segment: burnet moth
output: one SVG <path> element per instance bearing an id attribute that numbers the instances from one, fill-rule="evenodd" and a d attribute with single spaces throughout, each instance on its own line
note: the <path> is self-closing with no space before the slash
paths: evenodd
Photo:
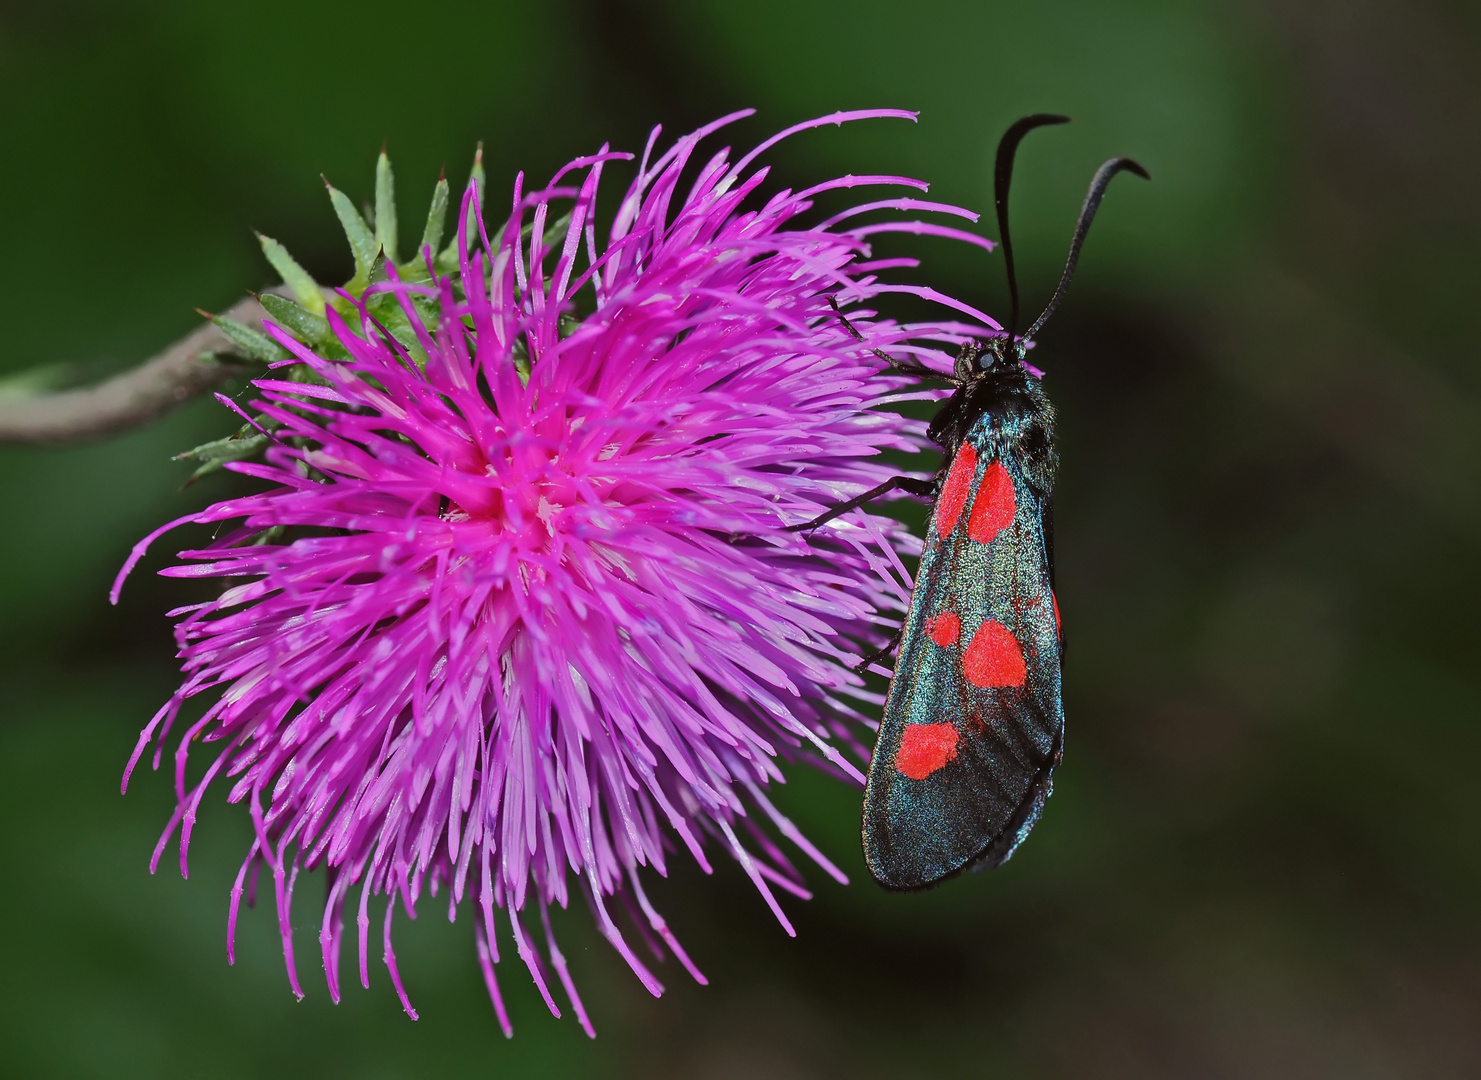
<path id="1" fill-rule="evenodd" d="M 1029 343 L 1059 305 L 1073 276 L 1083 242 L 1109 181 L 1123 169 L 1150 180 L 1147 171 L 1127 157 L 1112 158 L 1097 170 L 1081 210 L 1062 277 L 1046 309 L 1022 335 L 1007 206 L 1014 157 L 1021 138 L 1036 127 L 1067 122 L 1064 116 L 1037 113 L 1010 125 L 996 148 L 995 204 L 1012 303 L 1006 334 L 967 344 L 956 359 L 952 393 L 929 425 L 928 436 L 943 449 L 943 465 L 931 481 L 898 476 L 796 528 L 812 529 L 893 489 L 934 500 L 908 613 L 898 638 L 899 651 L 871 761 L 863 805 L 862 836 L 866 864 L 881 886 L 899 891 L 928 887 L 973 866 L 992 867 L 1006 861 L 1034 826 L 1052 789 L 1052 775 L 1062 756 L 1064 721 L 1061 691 L 1063 644 L 1054 580 L 1052 501 L 1057 462 L 1053 407 L 1025 358 Z M 895 370 L 942 377 L 879 353 Z M 835 305 L 846 328 L 859 336 Z"/>

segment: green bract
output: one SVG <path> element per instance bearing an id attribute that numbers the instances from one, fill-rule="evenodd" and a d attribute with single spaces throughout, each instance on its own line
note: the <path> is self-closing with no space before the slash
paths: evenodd
<path id="1" fill-rule="evenodd" d="M 376 164 L 374 201 L 359 211 L 349 196 L 324 179 L 331 204 L 345 234 L 354 262 L 354 274 L 341 288 L 353 298 L 362 300 L 369 285 L 389 279 L 387 263 L 393 264 L 400 279 L 410 281 L 431 281 L 434 274 L 451 276 L 458 289 L 460 262 L 456 236 L 440 252 L 451 190 L 445 176 L 439 178 L 434 190 L 419 244 L 404 262 L 400 258 L 394 175 L 388 155 L 382 150 Z M 325 317 L 326 307 L 332 307 L 348 320 L 356 316 L 353 304 L 334 290 L 324 288 L 299 264 L 281 242 L 259 233 L 258 238 L 266 258 L 282 280 L 282 286 L 260 297 L 268 314 L 292 336 L 328 357 L 345 356 Z M 365 308 L 419 363 L 424 361 L 421 348 L 397 297 L 381 293 L 370 298 Z M 288 355 L 258 332 L 226 319 L 216 317 L 214 321 L 247 358 L 267 362 L 286 359 Z M 411 302 L 429 329 L 435 327 L 439 305 L 427 298 L 412 295 Z M 480 143 L 469 178 L 482 194 L 485 179 Z M 427 252 L 435 253 L 429 269 Z"/>
<path id="2" fill-rule="evenodd" d="M 428 282 L 436 275 L 450 275 L 455 292 L 461 293 L 460 262 L 456 236 L 440 252 L 451 190 L 444 174 L 435 186 L 419 244 L 404 263 L 400 259 L 394 176 L 389 158 L 383 148 L 376 163 L 374 204 L 367 203 L 363 216 L 348 196 L 324 179 L 331 204 L 345 234 L 354 262 L 354 274 L 341 289 L 359 301 L 371 284 L 389 280 L 388 261 L 402 280 Z M 264 254 L 282 282 L 258 297 L 266 313 L 287 333 L 329 360 L 349 357 L 332 331 L 325 312 L 330 306 L 346 319 L 358 318 L 354 305 L 337 291 L 321 286 L 275 238 L 256 233 Z M 255 428 L 249 424 L 230 437 L 214 440 L 175 456 L 175 460 L 194 460 L 200 464 L 187 483 L 221 469 L 225 463 L 256 457 L 267 446 L 272 423 Z M 204 313 L 221 331 L 241 357 L 264 365 L 292 359 L 289 352 L 265 334 L 229 318 Z M 422 365 L 425 355 L 397 296 L 384 293 L 371 296 L 365 309 Z M 408 298 L 427 329 L 435 329 L 441 308 L 433 299 L 412 295 Z M 482 195 L 485 179 L 480 142 L 469 177 Z M 282 376 L 290 380 L 319 381 L 304 365 L 296 364 L 283 370 Z M 429 270 L 427 254 L 435 253 Z"/>

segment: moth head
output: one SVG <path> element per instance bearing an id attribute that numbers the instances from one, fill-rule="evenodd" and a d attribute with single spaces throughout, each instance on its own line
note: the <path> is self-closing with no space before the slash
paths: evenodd
<path id="1" fill-rule="evenodd" d="M 1001 373 L 1025 368 L 1026 342 L 1020 339 L 1010 343 L 1005 335 L 991 338 L 982 347 L 975 343 L 958 356 L 955 375 L 959 381 L 992 373 Z"/>

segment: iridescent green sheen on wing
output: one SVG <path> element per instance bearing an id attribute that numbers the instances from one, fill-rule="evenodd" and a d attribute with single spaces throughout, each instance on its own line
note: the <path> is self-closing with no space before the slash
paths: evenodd
<path id="1" fill-rule="evenodd" d="M 1023 427 L 1039 427 L 1032 435 L 1051 439 L 1052 413 L 1046 407 L 1008 416 L 996 408 L 978 418 L 965 437 L 977 457 L 968 503 L 944 539 L 930 525 L 870 771 L 864 802 L 863 833 L 865 860 L 879 883 L 893 889 L 923 888 L 976 863 L 993 866 L 1007 859 L 1035 823 L 1051 789 L 1051 776 L 1062 751 L 1061 651 L 1051 579 L 1052 556 L 1046 527 L 1052 490 L 1052 462 L 1022 461 Z M 974 635 L 989 618 L 1008 630 L 1022 651 L 1024 685 L 981 688 L 966 677 L 962 664 Z M 924 778 L 914 779 L 896 766 L 906 728 L 948 723 L 960 733 L 953 756 Z M 1013 519 L 986 544 L 970 539 L 968 523 L 985 474 L 998 461 L 1013 481 Z M 949 645 L 939 645 L 930 632 L 933 619 L 948 611 L 960 619 L 960 635 Z"/>

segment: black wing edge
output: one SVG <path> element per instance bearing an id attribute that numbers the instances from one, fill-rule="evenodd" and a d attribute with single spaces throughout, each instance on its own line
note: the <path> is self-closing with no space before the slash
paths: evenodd
<path id="1" fill-rule="evenodd" d="M 1062 724 L 1055 735 L 1049 760 L 1036 773 L 1023 799 L 1005 825 L 981 850 L 952 871 L 930 881 L 917 885 L 899 885 L 881 880 L 871 872 L 871 876 L 880 887 L 890 892 L 911 893 L 928 891 L 967 872 L 996 868 L 1006 862 L 1036 824 L 1053 789 L 1052 776 L 1062 759 L 1064 734 Z"/>
<path id="2" fill-rule="evenodd" d="M 1054 525 L 1054 506 L 1052 493 L 1044 497 L 1041 515 L 1042 529 L 1048 565 L 1051 592 L 1057 607 L 1057 584 L 1055 566 Z M 1061 624 L 1058 629 L 1061 668 L 1063 667 L 1066 651 L 1066 639 Z"/>
<path id="3" fill-rule="evenodd" d="M 1049 762 L 1036 774 L 1024 798 L 1003 830 L 981 853 L 971 859 L 949 877 L 953 877 L 969 869 L 974 871 L 994 868 L 1006 862 L 1036 824 L 1053 789 L 1052 777 L 1063 756 L 1063 727 L 1056 734 Z"/>

